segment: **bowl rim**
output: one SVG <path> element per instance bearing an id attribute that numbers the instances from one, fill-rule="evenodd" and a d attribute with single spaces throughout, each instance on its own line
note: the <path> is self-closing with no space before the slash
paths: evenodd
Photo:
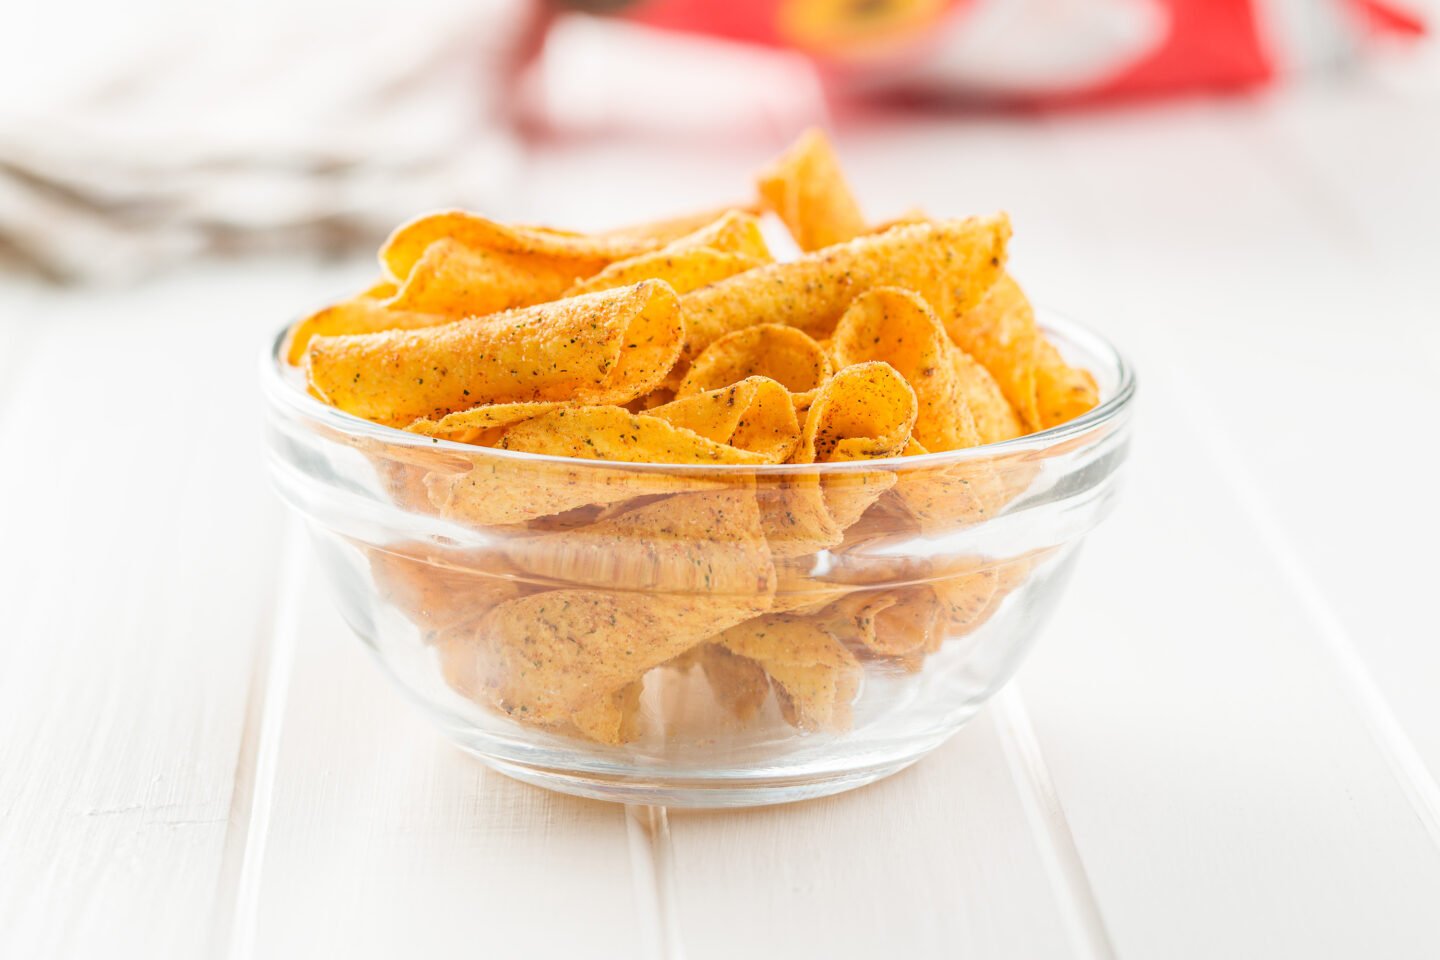
<path id="1" fill-rule="evenodd" d="M 1122 420 L 1130 409 L 1138 384 L 1133 364 L 1109 339 L 1059 312 L 1037 304 L 1035 321 L 1043 332 L 1056 334 L 1114 371 L 1114 392 L 1085 414 L 1066 423 L 1009 440 L 949 451 L 866 460 L 799 464 L 670 464 L 586 459 L 506 450 L 430 437 L 370 421 L 321 402 L 281 372 L 289 365 L 284 356 L 285 341 L 293 322 L 282 327 L 261 350 L 261 387 L 268 402 L 346 436 L 366 439 L 393 446 L 459 454 L 472 459 L 479 455 L 520 464 L 551 464 L 576 469 L 598 469 L 687 475 L 826 474 L 922 469 L 1045 450 L 1100 427 Z"/>

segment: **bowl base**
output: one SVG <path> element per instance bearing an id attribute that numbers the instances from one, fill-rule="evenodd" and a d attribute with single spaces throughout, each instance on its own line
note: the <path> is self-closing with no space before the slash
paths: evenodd
<path id="1" fill-rule="evenodd" d="M 866 785 L 899 772 L 917 761 L 921 755 L 913 755 L 900 760 L 863 768 L 822 774 L 767 777 L 692 779 L 657 777 L 647 779 L 559 769 L 488 756 L 466 749 L 489 767 L 515 780 L 565 794 L 618 803 L 637 803 L 682 808 L 709 809 L 760 806 L 794 802 L 836 794 Z"/>

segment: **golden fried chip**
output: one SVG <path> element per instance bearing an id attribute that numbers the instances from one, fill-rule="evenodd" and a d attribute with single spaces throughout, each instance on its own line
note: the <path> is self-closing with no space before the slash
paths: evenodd
<path id="1" fill-rule="evenodd" d="M 716 223 L 730 214 L 745 214 L 753 217 L 759 211 L 755 206 L 738 204 L 674 217 L 596 232 L 596 236 L 623 242 L 649 242 L 658 248 Z"/>
<path id="2" fill-rule="evenodd" d="M 946 324 L 953 340 L 989 371 L 1023 423 L 1029 430 L 1040 430 L 1071 420 L 1094 407 L 1098 400 L 1096 385 L 1089 372 L 1070 367 L 1038 329 L 1031 303 L 1012 277 L 1005 273 L 979 304 L 948 317 Z"/>
<path id="3" fill-rule="evenodd" d="M 621 468 L 603 468 L 585 463 L 570 464 L 479 456 L 469 469 L 430 470 L 423 479 L 427 500 L 443 519 L 481 527 L 509 525 L 555 516 L 582 507 L 613 504 L 638 498 L 725 486 L 724 481 L 690 476 L 679 478 L 661 473 L 647 473 Z"/>
<path id="4" fill-rule="evenodd" d="M 793 458 L 795 463 L 828 462 L 891 457 L 900 455 L 911 436 L 918 410 L 915 392 L 893 367 L 884 362 L 867 362 L 844 368 L 821 387 L 807 413 L 801 446 Z"/>
<path id="5" fill-rule="evenodd" d="M 783 221 L 802 250 L 811 251 L 850 240 L 867 232 L 869 228 L 847 183 L 833 149 L 822 131 L 811 128 L 756 179 L 758 191 L 764 205 Z"/>
<path id="6" fill-rule="evenodd" d="M 690 395 L 649 410 L 647 415 L 661 418 L 678 427 L 685 428 L 711 440 L 761 455 L 766 462 L 783 463 L 800 445 L 801 433 L 789 392 L 779 382 L 756 375 L 724 388 Z"/>
<path id="7" fill-rule="evenodd" d="M 637 463 L 678 464 L 757 464 L 771 462 L 766 455 L 715 441 L 650 414 L 634 414 L 622 407 L 604 406 L 567 407 L 518 424 L 507 431 L 496 445 L 502 449 L 552 456 Z"/>
<path id="8" fill-rule="evenodd" d="M 1033 474 L 1033 467 L 1019 460 L 998 462 L 990 458 L 982 457 L 950 464 L 929 464 L 896 472 L 895 493 L 905 511 L 917 521 L 923 533 L 932 534 L 947 531 L 989 519 L 1025 488 Z M 912 440 L 904 452 L 904 456 L 920 456 L 930 452 Z"/>
<path id="9" fill-rule="evenodd" d="M 387 306 L 393 310 L 436 315 L 450 319 L 480 316 L 556 300 L 579 279 L 594 275 L 607 265 L 608 260 L 561 258 L 469 247 L 452 238 L 441 238 L 428 246 Z"/>
<path id="10" fill-rule="evenodd" d="M 773 258 L 760 228 L 759 220 L 751 213 L 735 210 L 726 212 L 714 221 L 667 244 L 663 249 L 671 252 L 705 248 L 720 252 L 742 255 L 761 262 L 771 262 Z"/>
<path id="11" fill-rule="evenodd" d="M 752 376 L 762 376 L 777 381 L 790 391 L 796 409 L 808 408 L 820 386 L 833 372 L 829 355 L 814 339 L 798 329 L 778 324 L 759 324 L 734 331 L 714 341 L 697 357 L 676 390 L 676 397 L 684 397 L 704 391 L 718 389 Z"/>
<path id="12" fill-rule="evenodd" d="M 481 404 L 544 401 L 622 404 L 656 387 L 671 367 L 679 350 L 684 327 L 675 294 L 663 282 L 647 281 L 636 286 L 419 330 L 318 338 L 310 343 L 306 364 L 310 385 L 317 394 L 342 410 L 390 425 L 403 426 L 421 418 L 436 418 Z"/>
<path id="13" fill-rule="evenodd" d="M 763 668 L 755 661 L 733 653 L 719 644 L 707 643 L 693 649 L 691 653 L 700 666 L 707 682 L 717 702 L 732 715 L 742 722 L 750 721 L 759 711 L 769 696 L 770 682 Z"/>
<path id="14" fill-rule="evenodd" d="M 368 296 L 368 292 L 358 297 L 332 305 L 310 315 L 290 329 L 283 351 L 291 365 L 299 365 L 303 360 L 310 341 L 317 337 L 362 334 L 395 329 L 415 329 L 434 326 L 449 322 L 452 318 L 442 315 L 395 310 L 389 307 L 382 298 Z"/>
<path id="15" fill-rule="evenodd" d="M 616 745 L 632 741 L 638 734 L 640 699 L 643 689 L 643 681 L 634 681 L 600 698 L 572 714 L 571 721 L 579 732 L 590 739 L 602 743 Z"/>
<path id="16" fill-rule="evenodd" d="M 449 414 L 437 420 L 420 419 L 405 427 L 407 431 L 454 442 L 489 445 L 499 438 L 504 428 L 570 405 L 553 402 L 510 403 L 491 404 Z"/>
<path id="17" fill-rule="evenodd" d="M 603 521 L 561 532 L 514 539 L 505 548 L 506 557 L 520 569 L 561 584 L 603 586 L 626 591 L 735 595 L 747 598 L 766 610 L 777 586 L 774 567 L 762 533 L 759 510 L 752 489 L 739 487 L 713 491 L 679 494 L 650 502 Z"/>
<path id="18" fill-rule="evenodd" d="M 526 255 L 544 260 L 587 262 L 594 265 L 588 273 L 594 273 L 610 262 L 627 258 L 663 245 L 660 241 L 646 237 L 619 235 L 587 235 L 539 227 L 506 225 L 464 211 L 445 211 L 418 217 L 394 231 L 380 249 L 380 263 L 387 279 L 401 285 L 431 245 L 438 241 L 449 240 L 469 249 Z M 578 271 L 575 276 L 588 275 Z"/>
<path id="19" fill-rule="evenodd" d="M 963 350 L 956 346 L 952 354 L 958 388 L 972 416 L 979 443 L 986 444 L 998 442 L 1022 436 L 1026 431 L 1023 423 L 988 370 Z M 942 448 L 930 448 L 937 451 Z"/>
<path id="20" fill-rule="evenodd" d="M 908 667 L 918 666 L 924 655 L 938 649 L 943 641 L 945 608 L 929 585 L 922 584 L 888 590 L 853 593 L 841 599 L 821 616 L 823 621 L 843 639 L 855 641 L 877 656 L 903 659 Z"/>
<path id="21" fill-rule="evenodd" d="M 728 211 L 716 221 L 677 239 L 658 250 L 613 263 L 595 275 L 571 287 L 564 295 L 570 296 L 627 285 L 647 279 L 664 280 L 682 294 L 737 274 L 773 260 L 754 216 L 737 211 Z"/>
<path id="22" fill-rule="evenodd" d="M 1071 421 L 1092 409 L 1098 404 L 1098 389 L 1095 379 L 1088 371 L 1068 365 L 1050 342 L 1042 339 L 1037 345 L 1035 380 L 1038 412 L 1043 427 L 1047 428 Z"/>
<path id="23" fill-rule="evenodd" d="M 929 585 L 941 604 L 950 635 L 959 636 L 973 631 L 985 622 L 1001 583 L 1000 572 L 1006 568 L 985 567 L 969 573 L 963 573 L 938 579 Z"/>
<path id="24" fill-rule="evenodd" d="M 842 731 L 850 727 L 852 703 L 859 689 L 862 669 L 855 657 L 828 632 L 809 619 L 779 614 L 759 617 L 721 632 L 714 640 L 732 653 L 756 662 L 770 678 L 786 721 L 804 731 Z"/>
<path id="25" fill-rule="evenodd" d="M 913 388 L 918 406 L 913 437 L 933 452 L 977 445 L 980 439 L 969 404 L 961 386 L 959 352 L 929 305 L 913 292 L 891 287 L 877 287 L 861 295 L 852 303 L 836 327 L 830 350 L 837 366 L 842 369 L 868 361 L 883 361 L 899 373 Z"/>
<path id="26" fill-rule="evenodd" d="M 940 314 L 953 341 L 989 371 L 1012 407 L 1029 430 L 1043 429 L 1036 392 L 1036 350 L 1040 339 L 1031 304 L 1013 278 L 1006 274 L 997 280 L 981 302 L 956 312 Z"/>
<path id="27" fill-rule="evenodd" d="M 400 610 L 415 624 L 428 632 L 439 631 L 483 616 L 500 603 L 519 596 L 526 590 L 513 576 L 515 572 L 498 553 L 481 556 L 448 557 L 423 543 L 367 548 L 372 576 L 380 599 Z"/>
<path id="28" fill-rule="evenodd" d="M 662 250 L 614 263 L 593 277 L 575 284 L 558 296 L 574 296 L 628 285 L 644 280 L 662 280 L 671 285 L 677 293 L 683 294 L 745 272 L 767 262 L 745 254 L 723 252 L 704 247 L 674 251 Z"/>
<path id="29" fill-rule="evenodd" d="M 916 291 L 943 318 L 978 302 L 1003 268 L 1010 231 L 1008 217 L 1000 216 L 908 225 L 823 249 L 790 262 L 765 265 L 684 295 L 681 302 L 687 328 L 683 361 L 686 365 L 706 347 L 728 332 L 758 323 L 779 323 L 796 327 L 818 338 L 826 337 L 854 298 L 872 287 L 890 285 Z"/>
<path id="30" fill-rule="evenodd" d="M 751 618 L 762 609 L 767 598 L 635 593 L 587 589 L 560 589 L 536 594 L 501 604 L 477 624 L 476 634 L 483 649 L 479 656 L 484 688 L 494 704 L 511 717 L 541 724 L 562 722 L 702 641 L 716 631 Z"/>

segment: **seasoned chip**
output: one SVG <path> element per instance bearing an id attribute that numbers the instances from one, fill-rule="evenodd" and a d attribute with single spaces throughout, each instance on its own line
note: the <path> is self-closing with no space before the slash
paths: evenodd
<path id="1" fill-rule="evenodd" d="M 577 283 L 563 292 L 563 296 L 572 296 L 620 287 L 650 279 L 666 281 L 680 295 L 750 270 L 766 262 L 745 254 L 723 252 L 704 247 L 673 251 L 665 250 L 645 254 L 615 263 L 591 278 Z"/>
<path id="2" fill-rule="evenodd" d="M 630 287 L 425 329 L 314 339 L 308 348 L 307 367 L 311 387 L 323 398 L 349 413 L 400 427 L 421 418 L 436 418 L 481 404 L 544 401 L 622 404 L 656 387 L 677 356 L 684 328 L 674 292 L 662 282 L 649 281 Z"/>
<path id="3" fill-rule="evenodd" d="M 794 463 L 825 462 L 883 458 L 900 455 L 910 438 L 918 410 L 915 392 L 893 367 L 884 362 L 868 362 L 854 365 L 842 370 L 824 384 L 807 412 L 801 447 L 794 456 Z"/>
<path id="4" fill-rule="evenodd" d="M 358 297 L 332 305 L 312 314 L 293 327 L 288 335 L 284 350 L 288 363 L 298 366 L 303 360 L 310 342 L 317 337 L 362 334 L 397 329 L 415 329 L 434 326 L 449 322 L 452 318 L 442 315 L 396 310 L 389 307 L 383 299 L 362 294 Z"/>
<path id="5" fill-rule="evenodd" d="M 514 578 L 515 570 L 497 553 L 450 558 L 422 543 L 367 548 L 372 576 L 379 598 L 400 610 L 415 624 L 430 633 L 482 617 L 498 604 L 521 595 L 525 588 Z"/>
<path id="6" fill-rule="evenodd" d="M 758 222 L 751 214 L 729 211 L 714 222 L 677 239 L 660 249 L 613 263 L 595 275 L 569 288 L 565 295 L 570 296 L 627 285 L 647 279 L 664 280 L 682 294 L 773 260 L 760 232 Z"/>
<path id="7" fill-rule="evenodd" d="M 1023 423 L 988 370 L 963 350 L 956 347 L 952 353 L 958 388 L 973 418 L 979 443 L 986 444 L 1012 439 L 1023 435 L 1026 431 Z"/>
<path id="8" fill-rule="evenodd" d="M 745 214 L 753 216 L 759 211 L 752 206 L 739 204 L 659 220 L 625 226 L 598 232 L 596 236 L 619 242 L 642 242 L 651 243 L 658 248 L 716 223 L 729 214 Z"/>
<path id="9" fill-rule="evenodd" d="M 765 598 L 700 595 L 641 594 L 610 590 L 562 589 L 535 594 L 502 604 L 480 621 L 475 632 L 481 646 L 479 658 L 484 688 L 495 705 L 514 718 L 540 724 L 563 722 L 717 632 L 753 617 L 764 609 Z"/>
<path id="10" fill-rule="evenodd" d="M 838 159 L 823 132 L 812 128 L 804 133 L 794 144 L 757 178 L 758 191 L 764 205 L 783 221 L 802 250 L 811 251 L 850 240 L 867 232 L 868 227 L 857 202 L 845 181 Z"/>
<path id="11" fill-rule="evenodd" d="M 437 420 L 420 419 L 405 427 L 408 431 L 443 440 L 489 446 L 499 439 L 506 427 L 571 405 L 553 402 L 508 403 L 491 404 L 449 414 Z"/>
<path id="12" fill-rule="evenodd" d="M 690 651 L 698 663 L 717 702 L 734 717 L 743 722 L 751 720 L 763 706 L 770 693 L 770 681 L 763 668 L 755 661 L 733 653 L 721 644 L 706 643 Z"/>
<path id="13" fill-rule="evenodd" d="M 788 390 L 797 409 L 808 408 L 821 384 L 832 375 L 832 367 L 828 354 L 814 339 L 798 329 L 778 324 L 758 324 L 734 331 L 714 341 L 697 357 L 675 392 L 678 397 L 721 388 L 752 376 L 763 376 L 779 382 Z"/>
<path id="14" fill-rule="evenodd" d="M 1089 372 L 1068 365 L 1051 343 L 1042 339 L 1037 346 L 1035 380 L 1038 412 L 1042 426 L 1048 428 L 1070 421 L 1094 408 L 1098 402 L 1098 391 L 1095 379 Z"/>
<path id="15" fill-rule="evenodd" d="M 861 665 L 850 652 L 830 634 L 810 619 L 778 614 L 756 618 L 720 633 L 714 640 L 730 652 L 756 662 L 770 678 L 785 719 L 794 726 L 806 731 L 842 731 L 850 727 L 852 703 L 858 692 L 861 676 Z"/>
<path id="16" fill-rule="evenodd" d="M 653 238 L 622 235 L 585 235 L 539 227 L 506 225 L 464 211 L 445 211 L 419 217 L 395 230 L 380 249 L 380 263 L 387 279 L 401 285 L 431 245 L 438 241 L 449 240 L 469 249 L 526 255 L 543 260 L 587 262 L 595 264 L 591 274 L 609 263 L 660 247 L 663 243 Z"/>
<path id="17" fill-rule="evenodd" d="M 773 258 L 761 232 L 759 220 L 751 213 L 731 209 L 712 222 L 667 244 L 663 249 L 671 252 L 704 248 L 726 253 L 738 254 L 763 262 L 771 262 Z"/>
<path id="18" fill-rule="evenodd" d="M 605 520 L 565 531 L 512 540 L 504 551 L 511 562 L 527 572 L 562 584 L 603 586 L 618 590 L 744 596 L 765 609 L 776 588 L 776 574 L 761 528 L 759 510 L 752 490 L 745 486 L 713 491 L 681 494 L 652 501 Z"/>
<path id="19" fill-rule="evenodd" d="M 480 316 L 556 300 L 579 279 L 594 275 L 607 265 L 607 260 L 563 258 L 470 247 L 450 237 L 431 242 L 388 304 L 389 309 L 441 316 L 448 319 Z"/>
<path id="20" fill-rule="evenodd" d="M 938 649 L 943 641 L 945 609 L 930 585 L 921 584 L 889 590 L 857 592 L 842 598 L 822 615 L 822 620 L 843 639 L 858 643 L 876 656 L 902 659 L 908 667 L 917 667 L 925 655 Z"/>
<path id="21" fill-rule="evenodd" d="M 780 463 L 788 459 L 800 444 L 801 434 L 789 392 L 779 382 L 756 375 L 724 388 L 687 396 L 649 410 L 647 415 L 661 418 L 678 427 L 685 428 L 711 440 L 761 455 L 767 462 Z"/>
<path id="22" fill-rule="evenodd" d="M 990 459 L 984 457 L 951 464 L 925 465 L 898 472 L 894 490 L 905 511 L 918 521 L 921 531 L 928 534 L 943 532 L 989 519 L 1024 488 L 1033 472 L 1032 466 L 1021 461 L 1007 461 L 999 466 Z M 905 456 L 919 456 L 929 452 L 912 440 L 905 452 Z"/>
<path id="23" fill-rule="evenodd" d="M 497 445 L 502 449 L 554 456 L 638 463 L 683 464 L 757 464 L 770 462 L 774 451 L 761 453 L 718 442 L 651 414 L 634 414 L 622 407 L 604 406 L 587 406 L 560 409 L 509 428 Z"/>
<path id="24" fill-rule="evenodd" d="M 854 298 L 871 287 L 889 285 L 917 291 L 942 318 L 979 301 L 1003 268 L 1010 231 L 1008 218 L 1003 215 L 904 226 L 817 251 L 794 261 L 763 266 L 682 296 L 682 308 L 687 326 L 685 364 L 725 333 L 758 323 L 773 322 L 797 327 L 818 338 L 826 337 Z"/>
<path id="25" fill-rule="evenodd" d="M 579 732 L 590 739 L 602 743 L 616 745 L 632 741 L 638 735 L 640 702 L 644 682 L 636 680 L 602 697 L 571 714 L 571 721 Z"/>
<path id="26" fill-rule="evenodd" d="M 432 471 L 423 477 L 427 500 L 444 519 L 482 527 L 516 524 L 554 516 L 583 507 L 613 504 L 643 497 L 725 486 L 725 481 L 691 476 L 679 478 L 659 473 L 646 473 L 581 463 L 574 465 L 545 461 L 506 460 L 493 456 L 478 457 L 469 469 Z"/>

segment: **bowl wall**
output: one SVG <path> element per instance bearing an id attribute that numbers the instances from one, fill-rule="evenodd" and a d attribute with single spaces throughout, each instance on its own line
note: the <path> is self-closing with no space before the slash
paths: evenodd
<path id="1" fill-rule="evenodd" d="M 1102 406 L 1070 424 L 1004 444 L 921 457 L 863 463 L 747 468 L 663 467 L 544 458 L 430 440 L 362 422 L 312 400 L 267 357 L 268 449 L 276 488 L 307 520 L 344 617 L 401 687 L 458 743 L 507 773 L 554 788 L 609 799 L 710 806 L 771 802 L 835 792 L 894 772 L 944 741 L 1010 677 L 1048 618 L 1086 534 L 1113 504 L 1127 447 L 1132 376 L 1111 348 L 1077 326 L 1051 319 L 1046 330 L 1068 359 L 1093 371 L 1101 387 Z"/>

